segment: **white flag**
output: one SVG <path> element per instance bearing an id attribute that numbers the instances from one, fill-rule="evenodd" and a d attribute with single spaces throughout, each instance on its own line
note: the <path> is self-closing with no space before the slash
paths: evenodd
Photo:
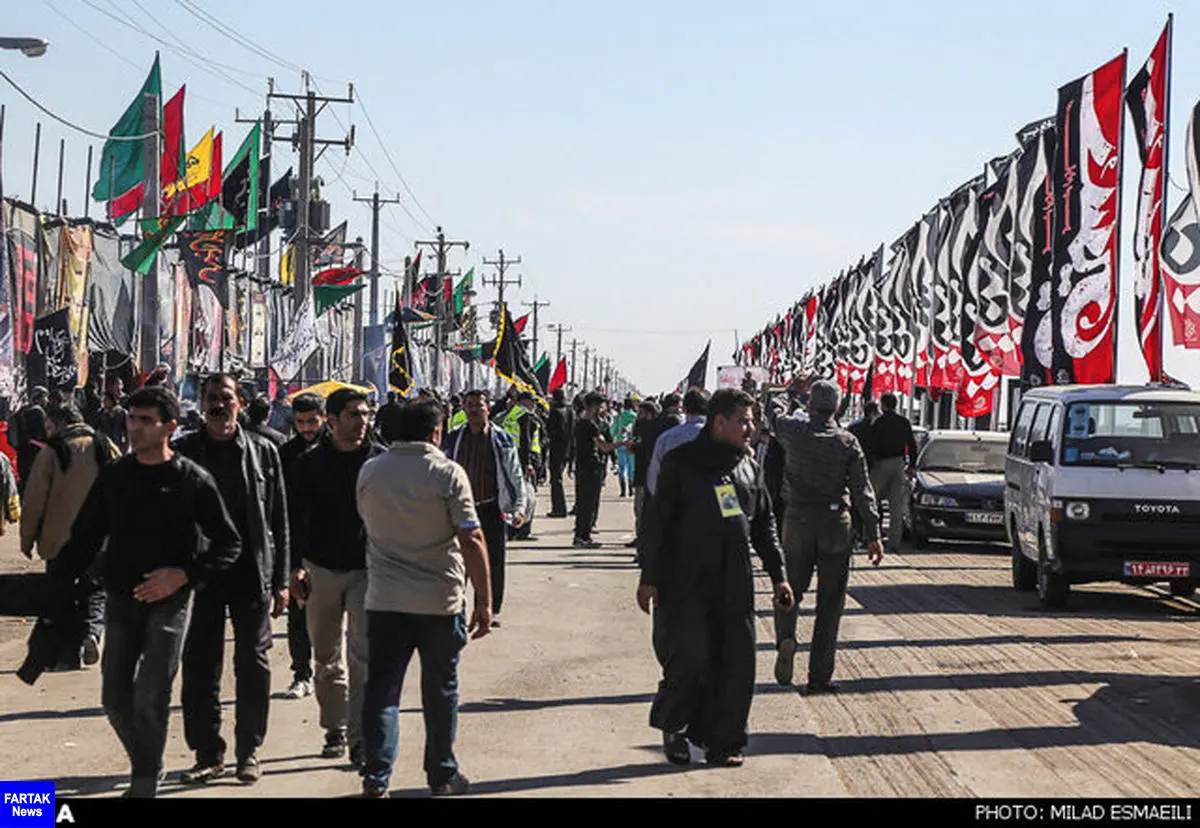
<path id="1" fill-rule="evenodd" d="M 309 293 L 300 307 L 296 312 L 286 335 L 278 350 L 271 360 L 271 366 L 282 381 L 287 382 L 295 378 L 300 372 L 304 364 L 320 345 L 327 345 L 327 340 L 317 320 L 312 293 Z"/>

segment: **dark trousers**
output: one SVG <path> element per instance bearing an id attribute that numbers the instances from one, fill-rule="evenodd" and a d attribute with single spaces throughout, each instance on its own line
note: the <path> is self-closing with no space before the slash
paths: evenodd
<path id="1" fill-rule="evenodd" d="M 846 513 L 815 512 L 802 515 L 790 513 L 785 517 L 783 542 L 786 570 L 795 598 L 792 607 L 788 611 L 775 610 L 775 626 L 777 643 L 787 638 L 794 638 L 798 608 L 804 594 L 810 588 L 814 570 L 818 580 L 814 626 L 810 652 L 808 678 L 810 683 L 824 683 L 830 681 L 834 671 L 838 632 L 846 598 L 852 549 L 852 528 L 850 515 Z"/>
<path id="2" fill-rule="evenodd" d="M 59 659 L 60 663 L 75 665 L 80 663 L 82 642 L 86 636 L 92 635 L 98 642 L 103 633 L 106 601 L 106 592 L 100 581 L 92 572 L 84 576 L 79 605 L 73 607 L 55 621 L 60 625 L 63 647 Z M 60 572 L 61 567 L 56 558 L 46 562 L 47 575 L 54 581 L 61 581 Z"/>
<path id="3" fill-rule="evenodd" d="M 505 580 L 506 545 L 507 539 L 507 526 L 503 518 L 497 501 L 477 505 L 477 512 L 487 547 L 492 588 L 493 610 L 495 614 L 500 614 L 503 603 Z"/>
<path id="4" fill-rule="evenodd" d="M 596 524 L 604 478 L 604 469 L 595 470 L 577 469 L 575 474 L 576 494 L 575 537 L 579 539 L 589 539 Z"/>
<path id="5" fill-rule="evenodd" d="M 564 476 L 566 463 L 565 458 L 551 455 L 549 464 L 551 491 L 551 513 L 558 516 L 566 516 L 568 507 L 567 507 L 564 483 Z"/>
<path id="6" fill-rule="evenodd" d="M 271 675 L 268 656 L 272 643 L 270 620 L 270 597 L 266 593 L 253 597 L 234 596 L 215 586 L 198 591 L 182 660 L 183 673 L 182 700 L 186 740 L 201 765 L 224 763 L 226 744 L 221 735 L 220 683 L 223 670 L 225 635 L 225 609 L 228 605 L 234 635 L 234 664 L 236 683 L 235 755 L 239 762 L 254 754 L 263 743 L 267 728 Z"/>
<path id="7" fill-rule="evenodd" d="M 192 591 L 186 587 L 165 600 L 149 605 L 136 600 L 129 594 L 109 593 L 107 603 L 107 635 L 102 664 L 102 705 L 130 760 L 133 780 L 156 781 L 161 768 L 167 735 L 172 687 L 179 666 L 192 603 Z"/>
<path id="8" fill-rule="evenodd" d="M 294 681 L 309 681 L 313 680 L 312 646 L 307 627 L 307 617 L 305 608 L 297 604 L 294 596 L 289 601 L 287 624 L 288 647 Z"/>
<path id="9" fill-rule="evenodd" d="M 656 654 L 663 665 L 663 678 L 651 707 L 650 725 L 669 733 L 686 731 L 689 740 L 715 754 L 734 754 L 744 749 L 748 740 L 748 720 L 753 696 L 756 652 L 753 615 L 731 614 L 723 598 L 689 595 L 667 600 L 655 614 L 654 633 Z"/>
<path id="10" fill-rule="evenodd" d="M 36 446 L 28 446 L 28 447 L 16 450 L 17 456 L 18 492 L 23 496 L 24 490 L 34 462 L 41 449 Z"/>
<path id="11" fill-rule="evenodd" d="M 426 734 L 424 768 L 429 786 L 434 787 L 447 783 L 459 769 L 452 747 L 456 737 L 458 706 L 458 685 L 457 668 L 461 651 L 468 641 L 466 615 L 440 616 L 368 611 L 368 676 L 365 691 L 363 716 L 365 760 L 363 775 L 367 783 L 387 787 L 398 750 L 399 728 L 399 701 L 407 668 L 415 649 L 420 659 L 422 687 L 422 704 Z"/>

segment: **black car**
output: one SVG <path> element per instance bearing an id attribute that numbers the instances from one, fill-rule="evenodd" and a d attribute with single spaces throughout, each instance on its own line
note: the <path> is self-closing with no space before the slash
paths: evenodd
<path id="1" fill-rule="evenodd" d="M 929 434 L 920 453 L 912 486 L 909 517 L 913 543 L 919 548 L 925 547 L 930 539 L 967 540 L 1003 543 L 1007 538 L 1004 521 L 1005 462 L 1008 434 L 999 432 L 934 431 Z"/>

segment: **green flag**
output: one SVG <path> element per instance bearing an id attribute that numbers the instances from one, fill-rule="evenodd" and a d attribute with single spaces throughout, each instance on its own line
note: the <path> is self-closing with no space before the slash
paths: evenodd
<path id="1" fill-rule="evenodd" d="M 151 219 L 142 222 L 144 237 L 140 244 L 133 250 L 120 260 L 125 267 L 144 276 L 148 275 L 155 255 L 170 236 L 178 230 L 185 223 L 186 215 L 168 217 L 159 227 L 159 220 Z"/>
<path id="2" fill-rule="evenodd" d="M 466 292 L 473 291 L 473 278 L 474 270 L 472 267 L 460 281 L 453 291 L 453 297 L 456 316 L 461 316 L 463 310 Z"/>
<path id="3" fill-rule="evenodd" d="M 226 213 L 236 227 L 251 230 L 257 229 L 259 197 L 260 124 L 256 123 L 223 173 L 221 203 Z"/>
<path id="4" fill-rule="evenodd" d="M 111 140 L 111 138 L 129 138 L 147 133 L 145 118 L 145 95 L 155 94 L 161 103 L 161 78 L 158 54 L 141 90 L 109 133 L 110 138 L 103 147 L 99 170 L 99 176 L 92 190 L 92 196 L 96 201 L 107 202 L 143 183 L 144 174 L 145 142 L 138 140 Z"/>
<path id="5" fill-rule="evenodd" d="M 318 316 L 345 299 L 363 289 L 364 284 L 352 284 L 348 285 L 319 285 L 313 287 L 316 310 Z"/>

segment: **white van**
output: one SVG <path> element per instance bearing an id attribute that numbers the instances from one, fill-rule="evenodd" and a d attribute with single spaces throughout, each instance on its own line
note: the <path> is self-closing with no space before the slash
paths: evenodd
<path id="1" fill-rule="evenodd" d="M 1104 581 L 1144 584 L 1168 582 L 1175 595 L 1192 595 L 1200 575 L 1200 393 L 1161 386 L 1129 387 L 1100 385 L 1046 387 L 1029 391 L 1023 397 L 1008 446 L 1005 477 L 1006 526 L 1012 550 L 1012 580 L 1016 590 L 1036 590 L 1043 607 L 1061 607 L 1067 602 L 1071 584 Z"/>

